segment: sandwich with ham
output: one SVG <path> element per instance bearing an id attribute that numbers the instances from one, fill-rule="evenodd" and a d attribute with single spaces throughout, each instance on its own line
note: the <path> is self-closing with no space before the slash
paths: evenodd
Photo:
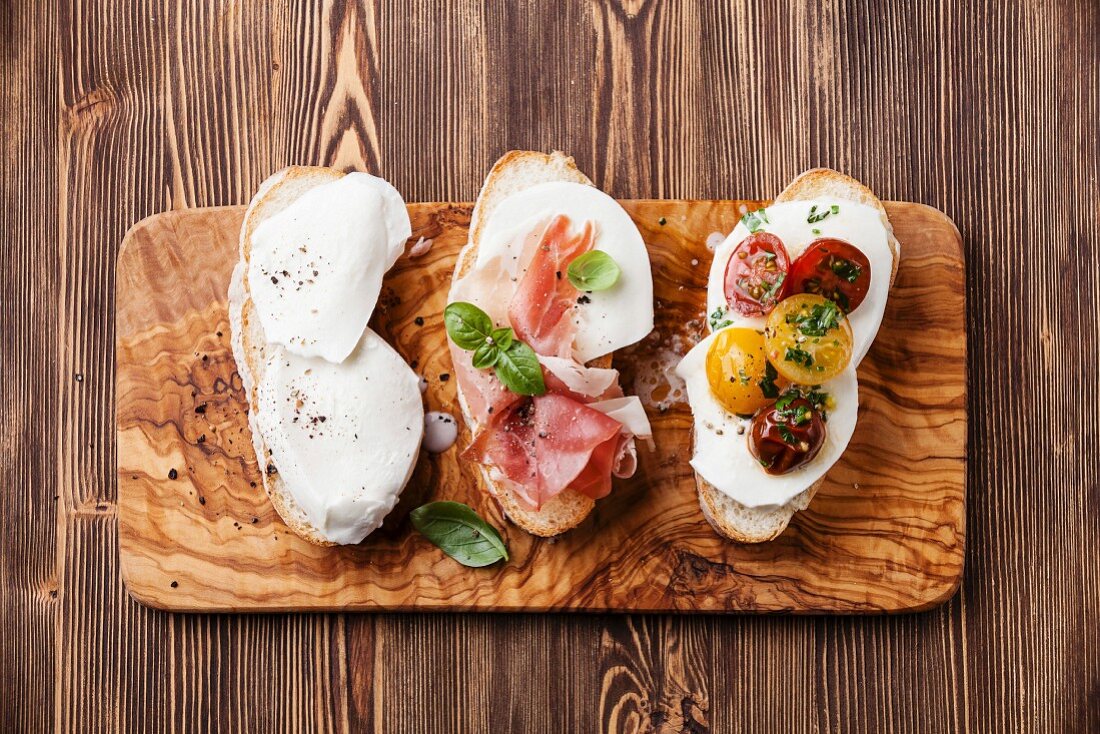
<path id="1" fill-rule="evenodd" d="M 504 155 L 489 172 L 473 211 L 468 242 L 458 257 L 445 316 L 460 405 L 473 438 L 461 457 L 476 464 L 486 487 L 512 521 L 534 536 L 552 537 L 577 526 L 592 512 L 595 501 L 611 493 L 613 477 L 631 477 L 637 465 L 635 440 L 651 438 L 649 421 L 638 397 L 624 395 L 617 371 L 611 367 L 612 353 L 649 335 L 653 327 L 652 278 L 647 250 L 638 230 L 621 205 L 597 188 L 565 154 L 513 151 Z"/>

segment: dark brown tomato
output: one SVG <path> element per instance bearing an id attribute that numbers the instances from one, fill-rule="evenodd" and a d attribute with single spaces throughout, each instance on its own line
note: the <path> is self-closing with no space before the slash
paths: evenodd
<path id="1" fill-rule="evenodd" d="M 758 411 L 752 420 L 749 435 L 750 451 L 768 474 L 781 475 L 805 465 L 815 457 L 825 442 L 826 426 L 821 414 L 807 399 L 800 397 L 792 399 L 788 396 L 783 397 Z"/>
<path id="2" fill-rule="evenodd" d="M 757 232 L 744 239 L 734 250 L 727 264 L 724 279 L 724 293 L 729 307 L 744 316 L 756 316 L 767 315 L 784 296 L 790 261 L 786 248 L 777 236 L 764 232 Z"/>
<path id="3" fill-rule="evenodd" d="M 871 277 L 871 268 L 868 258 L 858 248 L 843 240 L 832 238 L 820 238 L 813 241 L 791 266 L 788 281 L 788 294 L 810 293 L 822 296 L 835 302 L 846 314 L 854 311 L 866 297 Z"/>

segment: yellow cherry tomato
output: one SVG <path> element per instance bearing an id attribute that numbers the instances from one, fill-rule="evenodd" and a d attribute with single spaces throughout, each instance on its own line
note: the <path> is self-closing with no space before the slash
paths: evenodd
<path id="1" fill-rule="evenodd" d="M 821 296 L 812 294 L 799 294 L 781 301 L 769 316 L 765 330 L 766 355 L 779 374 L 792 382 L 803 385 L 815 385 L 839 375 L 850 364 L 853 348 L 853 338 L 851 328 L 842 310 L 833 302 Z"/>
<path id="2" fill-rule="evenodd" d="M 765 339 L 759 331 L 749 328 L 731 327 L 718 332 L 708 350 L 706 360 L 706 371 L 709 384 L 716 399 L 730 412 L 745 415 L 751 414 L 777 397 L 785 384 L 778 379 L 776 371 L 768 365 L 765 353 Z"/>

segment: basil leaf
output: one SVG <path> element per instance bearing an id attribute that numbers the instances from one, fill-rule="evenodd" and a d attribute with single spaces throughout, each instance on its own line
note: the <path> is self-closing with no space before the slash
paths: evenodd
<path id="1" fill-rule="evenodd" d="M 503 350 L 507 350 L 511 345 L 514 339 L 514 334 L 511 328 L 504 327 L 492 330 L 491 337 L 496 346 Z"/>
<path id="2" fill-rule="evenodd" d="M 570 283 L 577 289 L 581 291 L 596 291 L 605 290 L 612 287 L 620 277 L 621 269 L 610 255 L 600 250 L 592 250 L 577 257 L 569 264 L 567 273 Z"/>
<path id="3" fill-rule="evenodd" d="M 480 346 L 490 335 L 493 330 L 493 323 L 487 314 L 475 305 L 464 302 L 453 302 L 446 307 L 444 313 L 444 320 L 447 334 L 455 344 L 464 350 L 473 350 Z"/>
<path id="4" fill-rule="evenodd" d="M 507 389 L 519 395 L 532 396 L 541 395 L 546 392 L 541 366 L 535 353 L 529 346 L 519 341 L 513 341 L 507 350 L 500 351 L 495 367 L 496 374 Z"/>
<path id="5" fill-rule="evenodd" d="M 494 343 L 490 343 L 487 341 L 477 347 L 472 356 L 472 365 L 477 369 L 486 369 L 494 366 L 499 359 L 502 350 Z"/>
<path id="6" fill-rule="evenodd" d="M 418 507 L 409 514 L 415 528 L 430 541 L 461 564 L 470 567 L 484 567 L 509 558 L 505 544 L 497 531 L 487 523 L 470 506 L 452 501 L 437 501 Z"/>

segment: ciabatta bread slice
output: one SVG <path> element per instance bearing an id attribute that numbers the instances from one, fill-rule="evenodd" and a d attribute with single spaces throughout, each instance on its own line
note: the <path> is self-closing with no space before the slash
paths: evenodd
<path id="1" fill-rule="evenodd" d="M 466 276 L 475 265 L 482 233 L 486 222 L 499 203 L 512 194 L 538 184 L 561 181 L 592 185 L 592 181 L 577 168 L 572 157 L 556 151 L 550 154 L 528 151 L 510 151 L 502 156 L 492 168 L 486 178 L 472 214 L 468 244 L 460 251 L 453 277 L 455 282 Z M 486 488 L 497 500 L 506 514 L 514 523 L 533 535 L 544 537 L 556 536 L 580 524 L 592 512 L 595 502 L 586 495 L 567 489 L 547 502 L 538 510 L 530 509 L 508 485 L 508 480 L 495 476 L 488 466 L 478 465 Z M 470 412 L 460 388 L 459 403 L 468 426 L 475 434 L 480 426 Z M 591 362 L 590 366 L 609 367 L 612 359 L 610 355 Z"/>
<path id="2" fill-rule="evenodd" d="M 736 501 L 706 481 L 696 473 L 695 477 L 700 505 L 705 517 L 718 533 L 733 541 L 745 543 L 756 543 L 769 541 L 779 536 L 786 528 L 796 512 L 806 509 L 823 482 L 823 478 L 783 505 L 750 508 Z M 827 168 L 810 169 L 798 176 L 776 197 L 774 203 L 810 200 L 827 197 L 851 201 L 877 209 L 887 233 L 887 241 L 893 257 L 890 283 L 892 287 L 898 269 L 900 249 L 883 204 L 866 186 L 849 176 Z"/>

